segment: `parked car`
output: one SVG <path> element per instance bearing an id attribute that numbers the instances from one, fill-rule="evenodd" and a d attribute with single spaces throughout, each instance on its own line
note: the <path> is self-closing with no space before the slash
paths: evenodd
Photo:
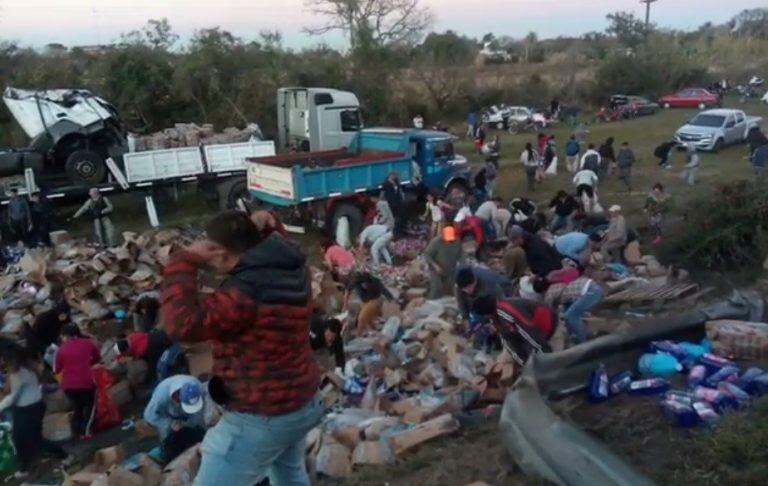
<path id="1" fill-rule="evenodd" d="M 656 113 L 659 108 L 659 104 L 655 103 L 644 97 L 631 95 L 613 95 L 610 100 L 610 107 L 616 111 L 621 106 L 623 114 L 629 117 L 652 115 Z"/>
<path id="2" fill-rule="evenodd" d="M 674 139 L 682 146 L 693 144 L 700 150 L 716 152 L 728 145 L 741 143 L 746 141 L 749 131 L 760 124 L 763 118 L 755 116 L 747 116 L 742 110 L 726 109 L 712 109 L 700 113 L 677 131 Z"/>
<path id="3" fill-rule="evenodd" d="M 487 124 L 491 127 L 500 130 L 506 129 L 507 124 L 508 112 L 508 108 L 503 104 L 499 106 L 494 105 L 484 111 L 481 116 L 483 123 Z"/>
<path id="4" fill-rule="evenodd" d="M 696 108 L 703 110 L 710 107 L 721 106 L 722 102 L 720 95 L 711 92 L 705 89 L 694 88 L 692 89 L 684 89 L 673 95 L 662 97 L 658 103 L 666 109 L 671 108 Z"/>

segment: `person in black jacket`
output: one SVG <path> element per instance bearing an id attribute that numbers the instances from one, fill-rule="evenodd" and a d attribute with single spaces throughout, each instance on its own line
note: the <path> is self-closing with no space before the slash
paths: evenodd
<path id="1" fill-rule="evenodd" d="M 51 246 L 50 234 L 51 226 L 50 222 L 51 218 L 50 204 L 45 196 L 41 196 L 40 192 L 36 192 L 30 195 L 31 229 L 29 236 L 30 246 L 42 245 L 47 247 Z"/>
<path id="2" fill-rule="evenodd" d="M 555 248 L 550 245 L 538 236 L 527 232 L 519 226 L 515 225 L 510 227 L 508 231 L 509 243 L 514 246 L 518 246 L 524 250 L 529 267 L 534 274 L 541 276 L 545 276 L 551 272 L 562 268 L 561 257 Z"/>
<path id="3" fill-rule="evenodd" d="M 572 222 L 572 218 L 574 214 L 579 207 L 578 203 L 574 197 L 565 191 L 561 190 L 552 200 L 549 205 L 550 209 L 553 210 L 554 214 L 550 229 L 554 235 L 556 233 L 560 230 L 568 227 Z"/>
<path id="4" fill-rule="evenodd" d="M 612 169 L 616 162 L 616 156 L 614 146 L 614 137 L 609 137 L 602 146 L 601 145 L 598 151 L 601 158 L 598 176 L 602 180 L 608 173 L 609 169 Z"/>
<path id="5" fill-rule="evenodd" d="M 678 144 L 674 141 L 666 141 L 657 146 L 654 151 L 654 156 L 659 159 L 658 166 L 668 170 L 672 167 L 669 161 L 669 157 L 671 150 Z"/>
<path id="6" fill-rule="evenodd" d="M 317 351 L 327 349 L 333 354 L 337 368 L 344 369 L 346 362 L 343 339 L 341 335 L 342 325 L 338 319 L 325 319 L 322 315 L 315 314 L 312 319 L 310 331 L 310 341 L 313 351 Z"/>
<path id="7" fill-rule="evenodd" d="M 58 343 L 61 333 L 63 327 L 71 322 L 70 313 L 70 307 L 64 296 L 64 288 L 59 284 L 52 284 L 51 297 L 54 303 L 51 309 L 44 311 L 37 315 L 32 325 L 26 329 L 25 336 L 27 343 L 27 348 L 38 357 L 42 357 L 47 349 L 51 344 Z"/>
<path id="8" fill-rule="evenodd" d="M 401 236 L 405 231 L 406 217 L 404 213 L 404 198 L 402 189 L 400 186 L 398 172 L 392 171 L 382 185 L 382 193 L 384 198 L 387 202 L 395 218 L 395 225 L 394 232 L 395 236 Z"/>

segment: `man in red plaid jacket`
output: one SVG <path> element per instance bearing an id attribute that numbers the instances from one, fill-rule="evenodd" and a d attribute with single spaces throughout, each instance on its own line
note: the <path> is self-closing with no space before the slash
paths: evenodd
<path id="1" fill-rule="evenodd" d="M 218 424 L 208 432 L 202 446 L 203 460 L 195 484 L 254 485 L 268 475 L 274 484 L 309 484 L 304 465 L 304 439 L 307 432 L 319 422 L 324 410 L 318 397 L 319 371 L 310 346 L 311 295 L 309 274 L 304 257 L 299 248 L 274 231 L 264 238 L 255 223 L 243 213 L 232 211 L 217 215 L 206 227 L 207 239 L 193 244 L 175 255 L 165 269 L 161 299 L 161 312 L 166 331 L 173 340 L 185 342 L 212 341 L 214 350 L 214 376 L 210 388 L 211 396 L 227 410 Z M 198 295 L 198 272 L 203 266 L 228 276 L 219 290 L 209 295 Z"/>

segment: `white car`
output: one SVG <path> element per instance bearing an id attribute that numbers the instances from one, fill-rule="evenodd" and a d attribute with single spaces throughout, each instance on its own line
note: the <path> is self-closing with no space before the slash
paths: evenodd
<path id="1" fill-rule="evenodd" d="M 508 114 L 507 109 L 504 105 L 498 106 L 494 105 L 482 113 L 482 122 L 499 130 L 503 130 L 506 126 Z"/>

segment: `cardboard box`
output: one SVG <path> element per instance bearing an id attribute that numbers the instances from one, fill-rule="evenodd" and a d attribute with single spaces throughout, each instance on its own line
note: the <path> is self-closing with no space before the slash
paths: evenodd
<path id="1" fill-rule="evenodd" d="M 141 475 L 131 472 L 117 466 L 113 466 L 108 473 L 108 486 L 143 486 L 144 482 Z"/>
<path id="2" fill-rule="evenodd" d="M 206 374 L 213 374 L 213 355 L 212 344 L 208 342 L 194 345 L 187 348 L 186 355 L 189 367 L 190 375 L 197 377 Z"/>
<path id="3" fill-rule="evenodd" d="M 52 244 L 54 246 L 69 242 L 71 240 L 70 236 L 68 232 L 64 230 L 53 231 L 49 232 L 49 236 Z"/>
<path id="4" fill-rule="evenodd" d="M 125 460 L 125 452 L 122 445 L 113 446 L 98 450 L 94 455 L 94 463 L 98 469 L 104 471 L 117 464 Z"/>
<path id="5" fill-rule="evenodd" d="M 64 486 L 90 486 L 93 484 L 100 484 L 100 482 L 108 480 L 106 474 L 87 471 L 82 471 L 66 477 L 65 481 L 61 484 Z"/>
<path id="6" fill-rule="evenodd" d="M 161 485 L 163 481 L 162 468 L 154 460 L 144 454 L 139 461 L 140 466 L 138 471 L 143 481 L 143 486 L 157 486 Z"/>
<path id="7" fill-rule="evenodd" d="M 43 437 L 48 440 L 59 442 L 70 440 L 72 437 L 72 412 L 65 412 L 63 413 L 54 413 L 46 415 L 43 420 Z"/>
<path id="8" fill-rule="evenodd" d="M 316 468 L 318 473 L 324 474 L 332 478 L 346 477 L 351 475 L 351 453 L 344 445 L 323 440 L 323 445 L 321 446 L 316 459 Z"/>
<path id="9" fill-rule="evenodd" d="M 366 441 L 364 442 L 360 442 L 356 447 L 352 455 L 352 463 L 355 465 L 379 465 L 390 464 L 395 461 L 391 452 L 386 445 L 381 441 Z"/>
<path id="10" fill-rule="evenodd" d="M 459 423 L 451 414 L 446 414 L 423 423 L 405 431 L 391 436 L 388 441 L 391 448 L 395 455 L 399 455 L 423 443 L 438 437 L 452 433 L 459 429 Z"/>
<path id="11" fill-rule="evenodd" d="M 130 384 L 127 380 L 123 380 L 109 388 L 107 392 L 117 407 L 122 408 L 131 403 L 133 399 L 133 395 Z"/>
<path id="12" fill-rule="evenodd" d="M 72 405 L 63 390 L 60 389 L 55 392 L 44 395 L 44 400 L 47 413 L 57 413 L 68 412 L 72 410 Z"/>

